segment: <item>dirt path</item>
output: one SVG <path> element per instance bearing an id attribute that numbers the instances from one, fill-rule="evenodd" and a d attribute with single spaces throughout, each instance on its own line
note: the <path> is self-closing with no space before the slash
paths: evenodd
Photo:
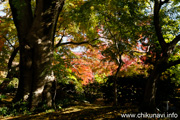
<path id="1" fill-rule="evenodd" d="M 33 115 L 27 115 L 12 117 L 1 119 L 4 120 L 98 120 L 115 119 L 117 118 L 121 119 L 120 116 L 120 114 L 129 112 L 131 112 L 124 109 L 124 111 L 121 107 L 121 109 L 116 109 L 110 106 L 102 106 L 95 104 L 88 104 L 84 105 L 80 105 L 72 106 L 67 108 L 63 108 L 61 111 L 57 111 L 55 112 L 49 111 L 41 113 L 40 113 Z"/>

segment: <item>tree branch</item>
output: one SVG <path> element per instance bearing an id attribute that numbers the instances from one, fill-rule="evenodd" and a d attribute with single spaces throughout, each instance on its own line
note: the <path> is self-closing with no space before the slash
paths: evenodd
<path id="1" fill-rule="evenodd" d="M 154 11 L 155 12 L 154 15 L 154 22 L 156 30 L 156 31 L 158 38 L 158 39 L 160 43 L 162 48 L 165 49 L 165 46 L 167 49 L 167 43 L 165 43 L 164 38 L 163 39 L 161 28 L 159 22 L 159 12 L 162 5 L 166 3 L 169 3 L 169 0 L 163 0 L 165 1 L 160 0 L 160 3 L 158 3 L 158 0 L 155 0 L 155 7 L 156 7 Z M 172 40 L 174 41 L 171 41 L 168 45 L 168 50 L 171 49 L 173 49 L 180 40 L 180 35 L 178 35 Z"/>
<path id="2" fill-rule="evenodd" d="M 55 19 L 54 17 L 55 21 L 53 23 L 53 29 L 52 27 L 53 31 L 52 34 L 53 46 L 54 48 L 54 37 L 56 29 L 57 23 L 59 16 L 60 11 L 62 11 L 64 4 L 65 0 L 63 0 L 60 2 L 59 3 L 57 6 L 56 4 L 57 10 L 55 10 L 56 14 L 55 12 Z M 65 31 L 65 30 L 64 29 L 64 31 Z"/>
<path id="3" fill-rule="evenodd" d="M 173 40 L 173 42 L 172 40 L 169 44 L 171 48 L 174 48 L 176 45 L 180 40 L 180 34 L 176 36 Z"/>
<path id="4" fill-rule="evenodd" d="M 163 1 L 165 2 L 160 1 L 160 2 L 157 0 L 155 0 L 154 9 L 154 23 L 156 34 L 158 38 L 158 40 L 160 44 L 163 51 L 165 51 L 166 47 L 167 49 L 167 44 L 164 39 L 163 37 L 162 30 L 161 26 L 160 25 L 159 18 L 160 20 L 159 12 L 162 5 L 168 1 L 168 0 Z"/>
<path id="5" fill-rule="evenodd" d="M 71 42 L 73 41 L 69 42 L 62 43 L 58 46 L 68 45 L 69 44 L 76 45 L 89 44 L 89 41 L 77 42 Z"/>
<path id="6" fill-rule="evenodd" d="M 9 40 L 10 39 L 5 38 L 7 37 L 3 35 L 3 38 L 7 40 L 5 41 L 8 41 L 9 45 L 13 48 L 16 49 L 14 47 Z"/>
<path id="7" fill-rule="evenodd" d="M 65 45 L 69 45 L 69 44 L 73 45 L 77 45 L 88 44 L 92 46 L 95 46 L 90 43 L 93 42 L 99 39 L 100 38 L 96 38 L 94 39 L 89 41 L 75 42 L 71 42 L 73 41 L 69 42 L 61 43 L 57 46 L 56 47 L 62 46 Z"/>
<path id="8" fill-rule="evenodd" d="M 112 33 L 110 29 L 109 28 L 110 28 L 108 24 L 106 19 L 105 18 L 105 22 L 108 27 L 108 28 L 107 28 L 111 36 L 112 39 L 113 37 L 116 42 L 116 36 L 115 38 L 116 34 L 114 36 Z"/>
<path id="9" fill-rule="evenodd" d="M 12 71 L 11 70 L 13 61 L 17 54 L 20 48 L 21 47 L 16 47 L 18 48 L 15 48 L 10 57 L 8 63 L 8 73 L 6 77 L 7 78 L 11 78 L 12 77 L 11 74 Z"/>
<path id="10" fill-rule="evenodd" d="M 65 32 L 66 28 L 64 28 L 62 37 L 61 38 L 57 44 L 56 43 L 55 48 L 59 47 L 62 41 L 64 36 L 65 36 Z"/>

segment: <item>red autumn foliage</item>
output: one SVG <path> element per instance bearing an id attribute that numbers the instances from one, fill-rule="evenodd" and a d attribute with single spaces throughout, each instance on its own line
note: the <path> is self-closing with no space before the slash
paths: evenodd
<path id="1" fill-rule="evenodd" d="M 73 67 L 71 68 L 74 73 L 81 79 L 83 80 L 82 83 L 83 84 L 87 84 L 94 81 L 94 77 L 96 74 L 101 75 L 105 73 L 106 75 L 107 76 L 112 75 L 115 73 L 118 66 L 112 61 L 105 60 L 105 57 L 102 55 L 101 50 L 105 49 L 108 46 L 104 46 L 104 45 L 99 48 L 90 49 L 82 53 L 74 53 L 79 57 L 77 58 L 72 60 L 71 63 Z M 136 66 L 137 66 L 137 70 L 144 65 L 142 64 L 138 64 L 138 62 L 143 63 L 143 62 L 144 61 L 137 57 L 135 58 L 131 58 L 127 55 L 123 55 L 122 60 L 124 62 L 123 66 L 122 66 L 120 71 L 128 71 L 133 65 Z M 138 71 L 133 71 L 136 72 Z"/>
<path id="2" fill-rule="evenodd" d="M 97 49 L 93 48 L 95 49 L 90 49 L 84 52 L 80 53 L 75 53 L 78 58 L 74 59 L 73 59 L 71 63 L 73 67 L 71 68 L 73 72 L 75 72 L 76 75 L 83 80 L 82 84 L 87 84 L 94 81 L 94 77 L 96 74 L 100 75 L 104 74 L 104 73 L 108 75 L 112 75 L 112 74 L 116 67 L 113 62 L 103 61 L 104 57 L 101 53 L 101 51 L 100 50 L 96 48 Z"/>

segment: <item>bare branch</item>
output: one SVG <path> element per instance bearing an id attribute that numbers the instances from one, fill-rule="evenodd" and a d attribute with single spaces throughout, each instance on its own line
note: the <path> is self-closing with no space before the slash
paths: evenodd
<path id="1" fill-rule="evenodd" d="M 11 47 L 15 49 L 11 42 L 10 43 L 9 39 L 7 39 L 3 34 L 3 38 L 7 40 L 5 41 L 9 41 L 7 42 L 9 43 Z"/>

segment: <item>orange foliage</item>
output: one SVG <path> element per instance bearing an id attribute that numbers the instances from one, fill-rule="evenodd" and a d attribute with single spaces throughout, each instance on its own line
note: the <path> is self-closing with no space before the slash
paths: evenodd
<path id="1" fill-rule="evenodd" d="M 94 75 L 99 74 L 97 75 L 101 75 L 105 73 L 107 75 L 112 75 L 112 74 L 116 67 L 114 63 L 106 61 L 103 61 L 104 57 L 101 53 L 99 49 L 97 48 L 93 48 L 95 49 L 90 49 L 83 53 L 74 53 L 78 56 L 80 56 L 76 59 L 73 59 L 71 64 L 72 64 L 73 67 L 71 68 L 74 73 L 80 78 L 83 80 L 82 83 L 83 84 L 87 84 L 94 81 Z M 100 49 L 102 49 L 101 47 Z"/>

